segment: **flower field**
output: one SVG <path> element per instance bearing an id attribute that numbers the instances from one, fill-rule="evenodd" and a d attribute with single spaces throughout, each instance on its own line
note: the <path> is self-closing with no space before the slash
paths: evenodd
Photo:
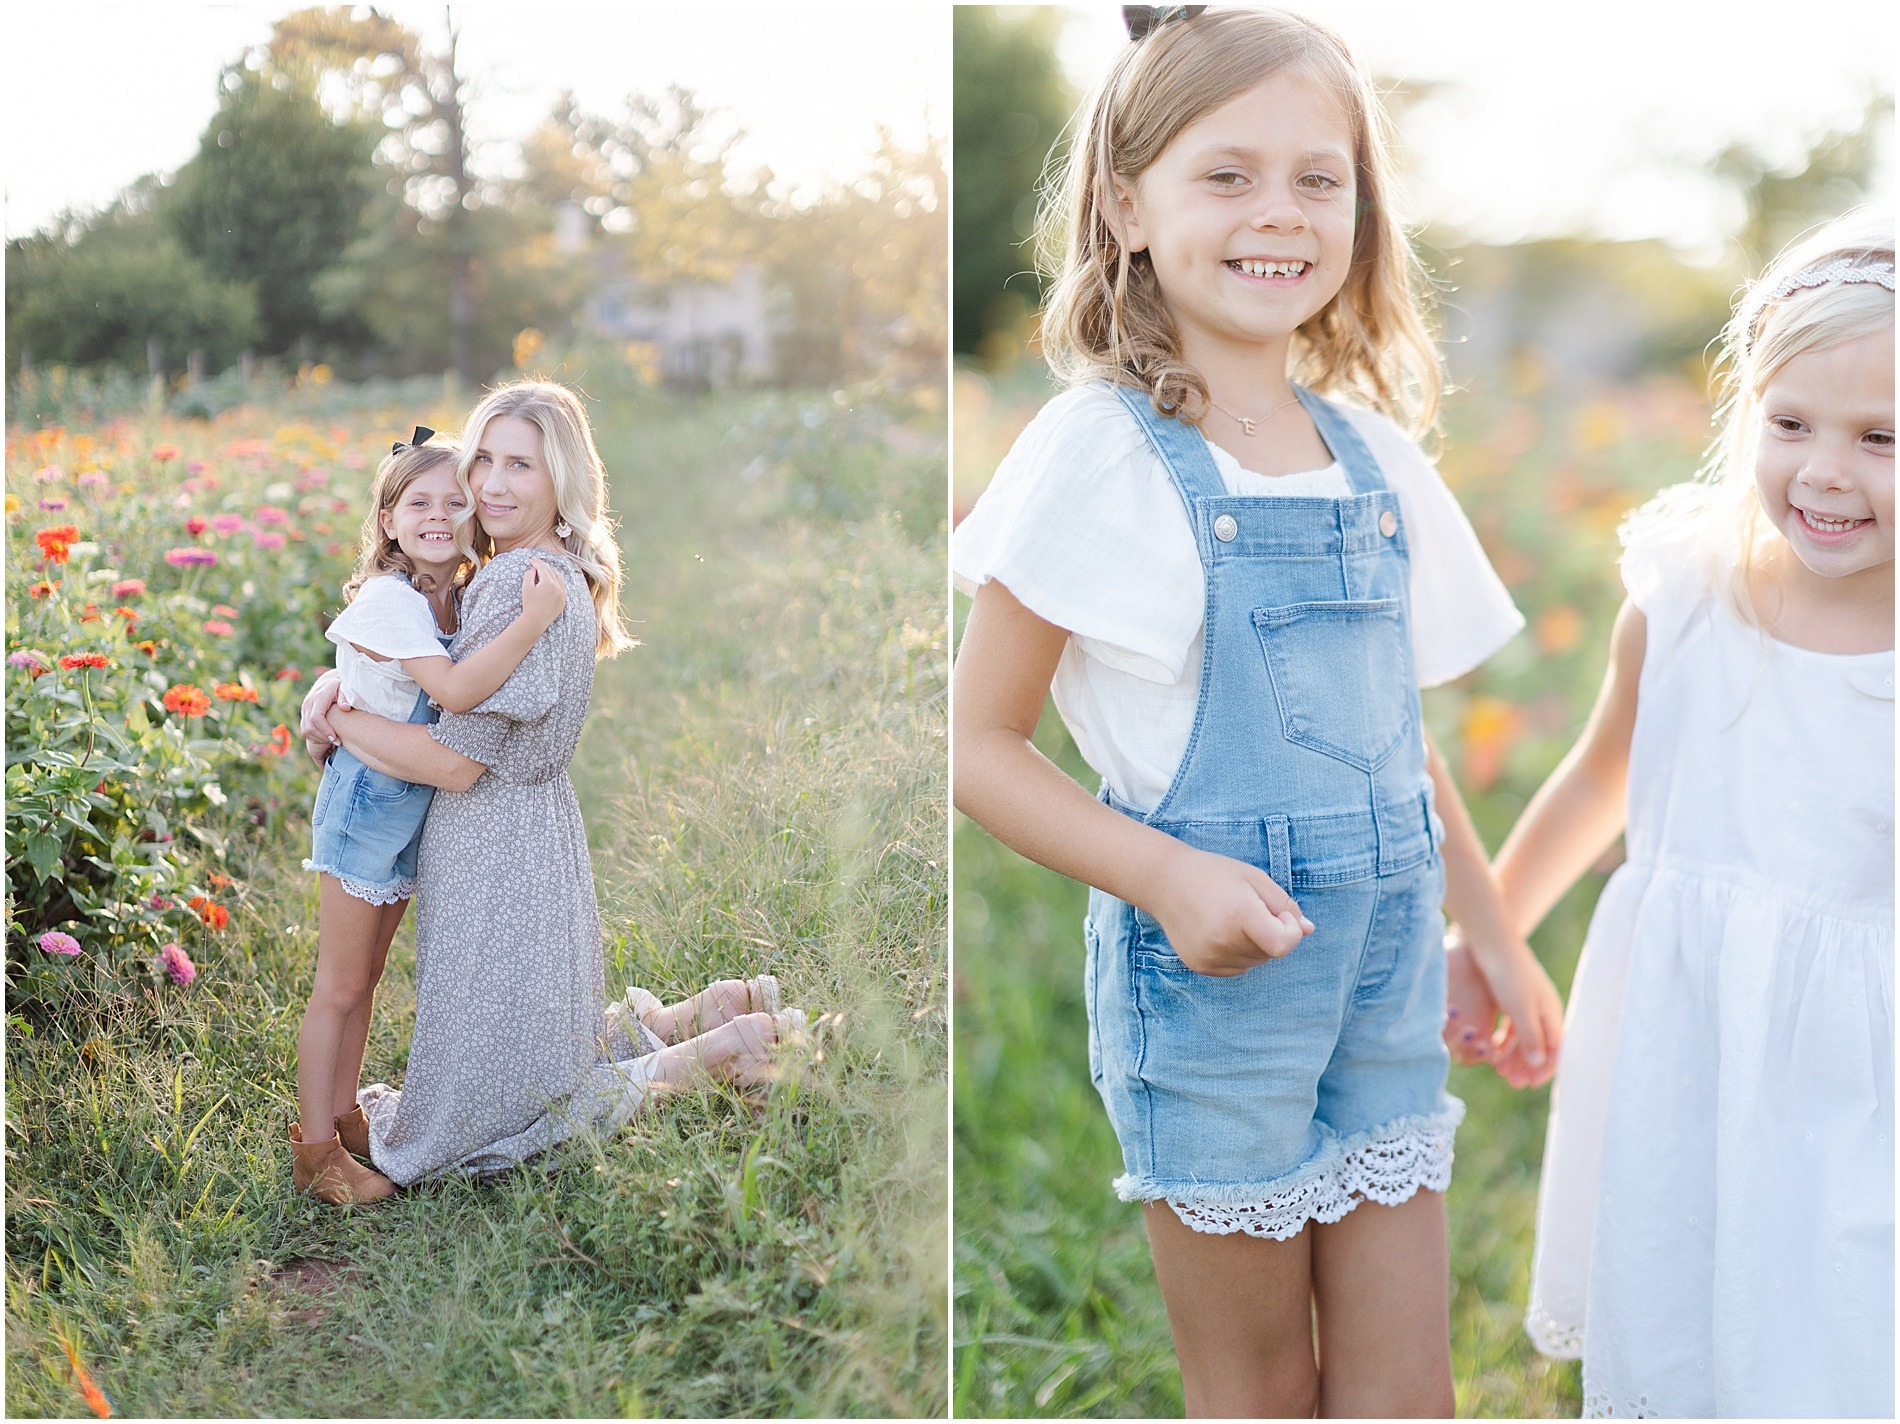
<path id="1" fill-rule="evenodd" d="M 369 473 L 388 440 L 375 413 L 320 428 L 247 407 L 209 423 L 147 419 L 10 431 L 6 442 L 7 600 L 7 970 L 10 1014 L 21 1020 L 191 980 L 198 967 L 216 964 L 220 939 L 245 892 L 225 864 L 230 838 L 274 829 L 286 805 L 305 806 L 315 779 L 294 732 L 297 705 L 313 671 L 331 661 L 322 630 L 352 563 Z"/>
<path id="2" fill-rule="evenodd" d="M 1000 1416 L 1175 1415 L 1182 1409 L 1178 1373 L 1139 1218 L 1107 1188 L 1121 1157 L 1087 1073 L 1080 927 L 1087 892 L 1005 850 L 971 822 L 956 824 L 955 1401 L 960 1414 Z M 1694 473 L 1709 431 L 1709 409 L 1698 382 L 1668 373 L 1639 384 L 1582 393 L 1547 389 L 1528 365 L 1509 386 L 1453 393 L 1445 408 L 1438 461 L 1529 627 L 1471 676 L 1423 694 L 1427 722 L 1454 769 L 1484 841 L 1495 852 L 1515 817 L 1579 732 L 1601 681 L 1612 619 L 1621 601 L 1616 526 L 1653 491 Z M 1461 1416 L 1575 1417 L 1581 1406 L 1575 1365 L 1541 1359 L 1521 1332 L 1548 1090 L 1515 1093 L 1488 1068 L 1453 1068 L 1451 1090 L 1468 1102 L 1450 1194 L 1453 1364 Z M 1036 372 L 995 385 L 960 375 L 955 413 L 956 505 L 967 510 L 1002 454 L 1050 392 Z M 1532 941 L 1561 990 L 1567 990 L 1601 878 L 1591 875 L 1559 904 Z M 1088 786 L 1096 782 L 1051 711 L 1044 713 L 1037 744 Z"/>

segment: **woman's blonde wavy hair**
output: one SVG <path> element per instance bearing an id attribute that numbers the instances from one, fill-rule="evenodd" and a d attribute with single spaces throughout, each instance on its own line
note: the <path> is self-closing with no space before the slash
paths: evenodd
<path id="1" fill-rule="evenodd" d="M 1350 270 L 1340 293 L 1294 333 L 1290 375 L 1312 390 L 1354 398 L 1384 413 L 1417 437 L 1434 424 L 1443 379 L 1427 318 L 1433 289 L 1393 211 L 1389 122 L 1368 81 L 1339 37 L 1320 25 L 1276 9 L 1220 9 L 1163 25 L 1126 48 L 1081 114 L 1059 177 L 1053 155 L 1037 225 L 1038 256 L 1051 285 L 1041 329 L 1044 354 L 1056 376 L 1068 382 L 1105 379 L 1146 388 L 1159 410 L 1198 424 L 1210 406 L 1205 378 L 1181 358 L 1179 339 L 1146 252 L 1130 253 L 1118 238 L 1114 182 L 1138 180 L 1185 127 L 1276 73 L 1290 69 L 1335 91 L 1347 116 L 1353 148 L 1357 211 Z"/>
<path id="2" fill-rule="evenodd" d="M 505 384 L 489 392 L 469 415 L 456 477 L 471 501 L 454 526 L 457 540 L 479 567 L 495 555 L 493 541 L 479 530 L 468 474 L 487 424 L 496 417 L 515 417 L 532 422 L 541 433 L 543 456 L 555 488 L 558 516 L 571 530 L 561 544 L 578 562 L 588 582 L 598 619 L 597 658 L 611 657 L 636 643 L 625 630 L 618 604 L 622 575 L 614 522 L 607 510 L 606 476 L 584 408 L 573 390 L 554 382 L 526 380 Z"/>
<path id="3" fill-rule="evenodd" d="M 394 538 L 385 534 L 381 516 L 394 509 L 411 483 L 424 474 L 441 465 L 457 466 L 464 452 L 453 441 L 430 441 L 421 445 L 402 444 L 381 462 L 372 482 L 369 508 L 359 540 L 357 566 L 343 589 L 344 601 L 350 603 L 367 580 L 385 574 L 400 572 L 425 593 L 429 591 L 428 576 L 420 574 Z M 451 586 L 465 582 L 473 572 L 473 562 L 466 559 L 451 575 Z"/>
<path id="4" fill-rule="evenodd" d="M 1723 595 L 1745 623 L 1762 627 L 1752 593 L 1759 572 L 1780 536 L 1764 516 L 1754 479 L 1763 419 L 1760 394 L 1791 359 L 1893 329 L 1895 294 L 1875 282 L 1831 282 L 1774 296 L 1780 285 L 1799 274 L 1842 259 L 1858 266 L 1895 262 L 1894 228 L 1891 216 L 1862 206 L 1807 232 L 1786 246 L 1757 281 L 1747 287 L 1720 337 L 1715 370 L 1719 396 L 1714 418 L 1715 433 L 1695 480 L 1662 491 L 1627 520 L 1618 533 L 1625 545 L 1659 540 L 1691 549 L 1706 588 Z"/>

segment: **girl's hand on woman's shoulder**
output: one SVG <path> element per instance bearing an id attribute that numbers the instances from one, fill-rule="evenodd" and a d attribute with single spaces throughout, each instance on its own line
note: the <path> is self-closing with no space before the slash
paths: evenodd
<path id="1" fill-rule="evenodd" d="M 1314 928 L 1287 892 L 1261 870 L 1244 862 L 1184 846 L 1164 877 L 1165 890 L 1149 908 L 1161 925 L 1177 955 L 1194 972 L 1215 977 L 1233 976 L 1293 951 Z"/>
<path id="2" fill-rule="evenodd" d="M 567 593 L 565 582 L 554 568 L 538 559 L 531 559 L 522 579 L 522 595 L 523 615 L 533 624 L 544 630 L 553 624 L 566 609 Z"/>

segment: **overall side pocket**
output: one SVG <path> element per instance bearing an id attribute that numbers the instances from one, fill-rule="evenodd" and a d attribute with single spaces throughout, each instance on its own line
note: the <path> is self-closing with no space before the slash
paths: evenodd
<path id="1" fill-rule="evenodd" d="M 1410 657 L 1400 599 L 1302 603 L 1254 610 L 1252 617 L 1262 646 L 1286 739 L 1370 773 L 1377 770 L 1415 732 Z"/>

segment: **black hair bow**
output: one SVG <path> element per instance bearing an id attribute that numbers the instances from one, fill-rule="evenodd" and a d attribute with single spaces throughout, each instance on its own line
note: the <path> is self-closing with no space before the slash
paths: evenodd
<path id="1" fill-rule="evenodd" d="M 406 442 L 400 440 L 392 442 L 391 451 L 392 456 L 407 446 L 419 446 L 424 444 L 437 433 L 427 426 L 417 425 L 410 440 Z"/>
<path id="2" fill-rule="evenodd" d="M 1174 5 L 1168 6 L 1124 5 L 1121 10 L 1131 41 L 1139 41 L 1151 33 L 1173 22 L 1192 18 L 1207 10 L 1207 5 Z"/>

